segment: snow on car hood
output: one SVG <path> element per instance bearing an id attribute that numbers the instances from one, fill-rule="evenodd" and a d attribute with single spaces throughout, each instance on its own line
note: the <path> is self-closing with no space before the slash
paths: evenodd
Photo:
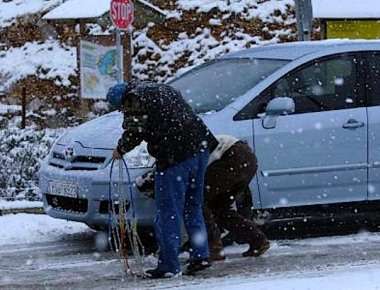
<path id="1" fill-rule="evenodd" d="M 120 138 L 123 132 L 122 126 L 123 116 L 121 112 L 113 112 L 90 121 L 69 130 L 58 140 L 58 144 L 63 145 L 69 145 L 78 142 L 83 146 L 88 148 L 103 149 L 113 149 L 116 147 L 118 139 Z M 224 119 L 218 114 L 211 113 L 199 115 L 214 133 L 220 134 L 220 121 Z"/>
<path id="2" fill-rule="evenodd" d="M 63 136 L 59 139 L 58 144 L 65 145 L 73 144 L 75 142 L 79 142 L 82 146 L 90 148 L 107 149 L 111 149 L 115 148 L 118 140 L 123 132 L 122 126 L 123 118 L 122 113 L 118 112 L 113 112 L 100 117 L 93 120 L 71 129 Z"/>

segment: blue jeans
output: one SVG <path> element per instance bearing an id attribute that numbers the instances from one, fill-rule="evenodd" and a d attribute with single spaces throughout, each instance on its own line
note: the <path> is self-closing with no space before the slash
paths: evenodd
<path id="1" fill-rule="evenodd" d="M 190 254 L 190 259 L 193 260 L 208 258 L 209 254 L 206 228 L 203 215 L 203 197 L 204 179 L 208 161 L 209 153 L 207 151 L 199 153 L 194 157 L 184 161 L 163 171 L 157 171 L 155 178 L 155 197 L 157 212 L 155 223 L 155 231 L 158 244 L 160 249 L 159 256 L 158 269 L 165 272 L 177 273 L 181 270 L 178 257 L 181 243 L 181 221 L 183 220 L 189 237 L 192 250 Z"/>

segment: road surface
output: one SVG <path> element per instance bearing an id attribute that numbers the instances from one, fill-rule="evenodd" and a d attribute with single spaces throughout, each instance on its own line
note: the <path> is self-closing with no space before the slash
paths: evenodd
<path id="1" fill-rule="evenodd" d="M 58 241 L 0 246 L 0 289 L 144 289 L 148 288 L 165 289 L 189 287 L 194 288 L 202 288 L 210 282 L 217 285 L 218 281 L 223 281 L 236 279 L 241 280 L 254 278 L 261 279 L 284 277 L 297 277 L 307 275 L 317 275 L 334 271 L 349 271 L 355 267 L 370 266 L 380 266 L 380 233 L 363 233 L 355 235 L 326 237 L 300 240 L 287 240 L 273 241 L 271 249 L 263 256 L 259 258 L 243 258 L 240 254 L 245 248 L 240 246 L 227 247 L 227 261 L 215 263 L 213 267 L 194 277 L 185 276 L 174 280 L 149 280 L 135 279 L 131 277 L 123 278 L 121 265 L 116 256 L 110 252 L 98 252 L 95 247 L 94 239 L 95 233 L 86 232 L 64 236 Z M 155 266 L 156 260 L 151 256 L 146 259 L 145 266 L 149 268 Z M 186 257 L 180 258 L 184 262 Z"/>

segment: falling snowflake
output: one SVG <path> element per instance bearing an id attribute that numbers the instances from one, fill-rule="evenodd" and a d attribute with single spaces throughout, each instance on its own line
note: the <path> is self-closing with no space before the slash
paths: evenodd
<path id="1" fill-rule="evenodd" d="M 322 127 L 322 123 L 318 122 L 316 123 L 315 123 L 314 127 L 316 128 L 314 129 L 321 130 L 323 126 Z"/>
<path id="2" fill-rule="evenodd" d="M 279 201 L 280 205 L 288 205 L 288 199 L 284 198 L 281 198 Z"/>
<path id="3" fill-rule="evenodd" d="M 344 79 L 340 77 L 336 77 L 334 81 L 335 85 L 338 86 L 342 86 L 344 83 Z"/>
<path id="4" fill-rule="evenodd" d="M 206 233 L 202 232 L 197 232 L 197 233 L 193 235 L 192 240 L 192 241 L 194 244 L 195 245 L 200 246 L 204 244 L 207 239 L 207 237 Z"/>
<path id="5" fill-rule="evenodd" d="M 376 187 L 372 184 L 368 184 L 368 193 L 370 194 L 374 194 L 376 190 Z"/>

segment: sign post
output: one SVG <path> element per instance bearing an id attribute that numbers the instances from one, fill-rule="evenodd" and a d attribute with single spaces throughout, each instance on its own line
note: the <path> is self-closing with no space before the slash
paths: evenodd
<path id="1" fill-rule="evenodd" d="M 311 40 L 312 28 L 312 5 L 311 0 L 297 0 L 295 1 L 296 7 L 297 28 L 298 32 L 298 40 L 301 41 L 307 41 Z"/>
<path id="2" fill-rule="evenodd" d="M 121 30 L 129 30 L 134 20 L 134 6 L 132 0 L 111 0 L 110 14 L 112 21 L 116 28 L 116 41 L 117 55 L 118 83 L 123 82 L 123 72 L 121 64 L 121 55 L 122 51 L 121 44 Z"/>
<path id="3" fill-rule="evenodd" d="M 121 45 L 121 34 L 119 29 L 116 29 L 116 40 L 117 56 L 116 61 L 117 59 L 116 65 L 117 63 L 117 68 L 118 72 L 117 75 L 117 79 L 118 83 L 124 82 L 123 81 L 123 71 L 121 65 L 121 57 L 120 57 L 122 52 Z"/>

